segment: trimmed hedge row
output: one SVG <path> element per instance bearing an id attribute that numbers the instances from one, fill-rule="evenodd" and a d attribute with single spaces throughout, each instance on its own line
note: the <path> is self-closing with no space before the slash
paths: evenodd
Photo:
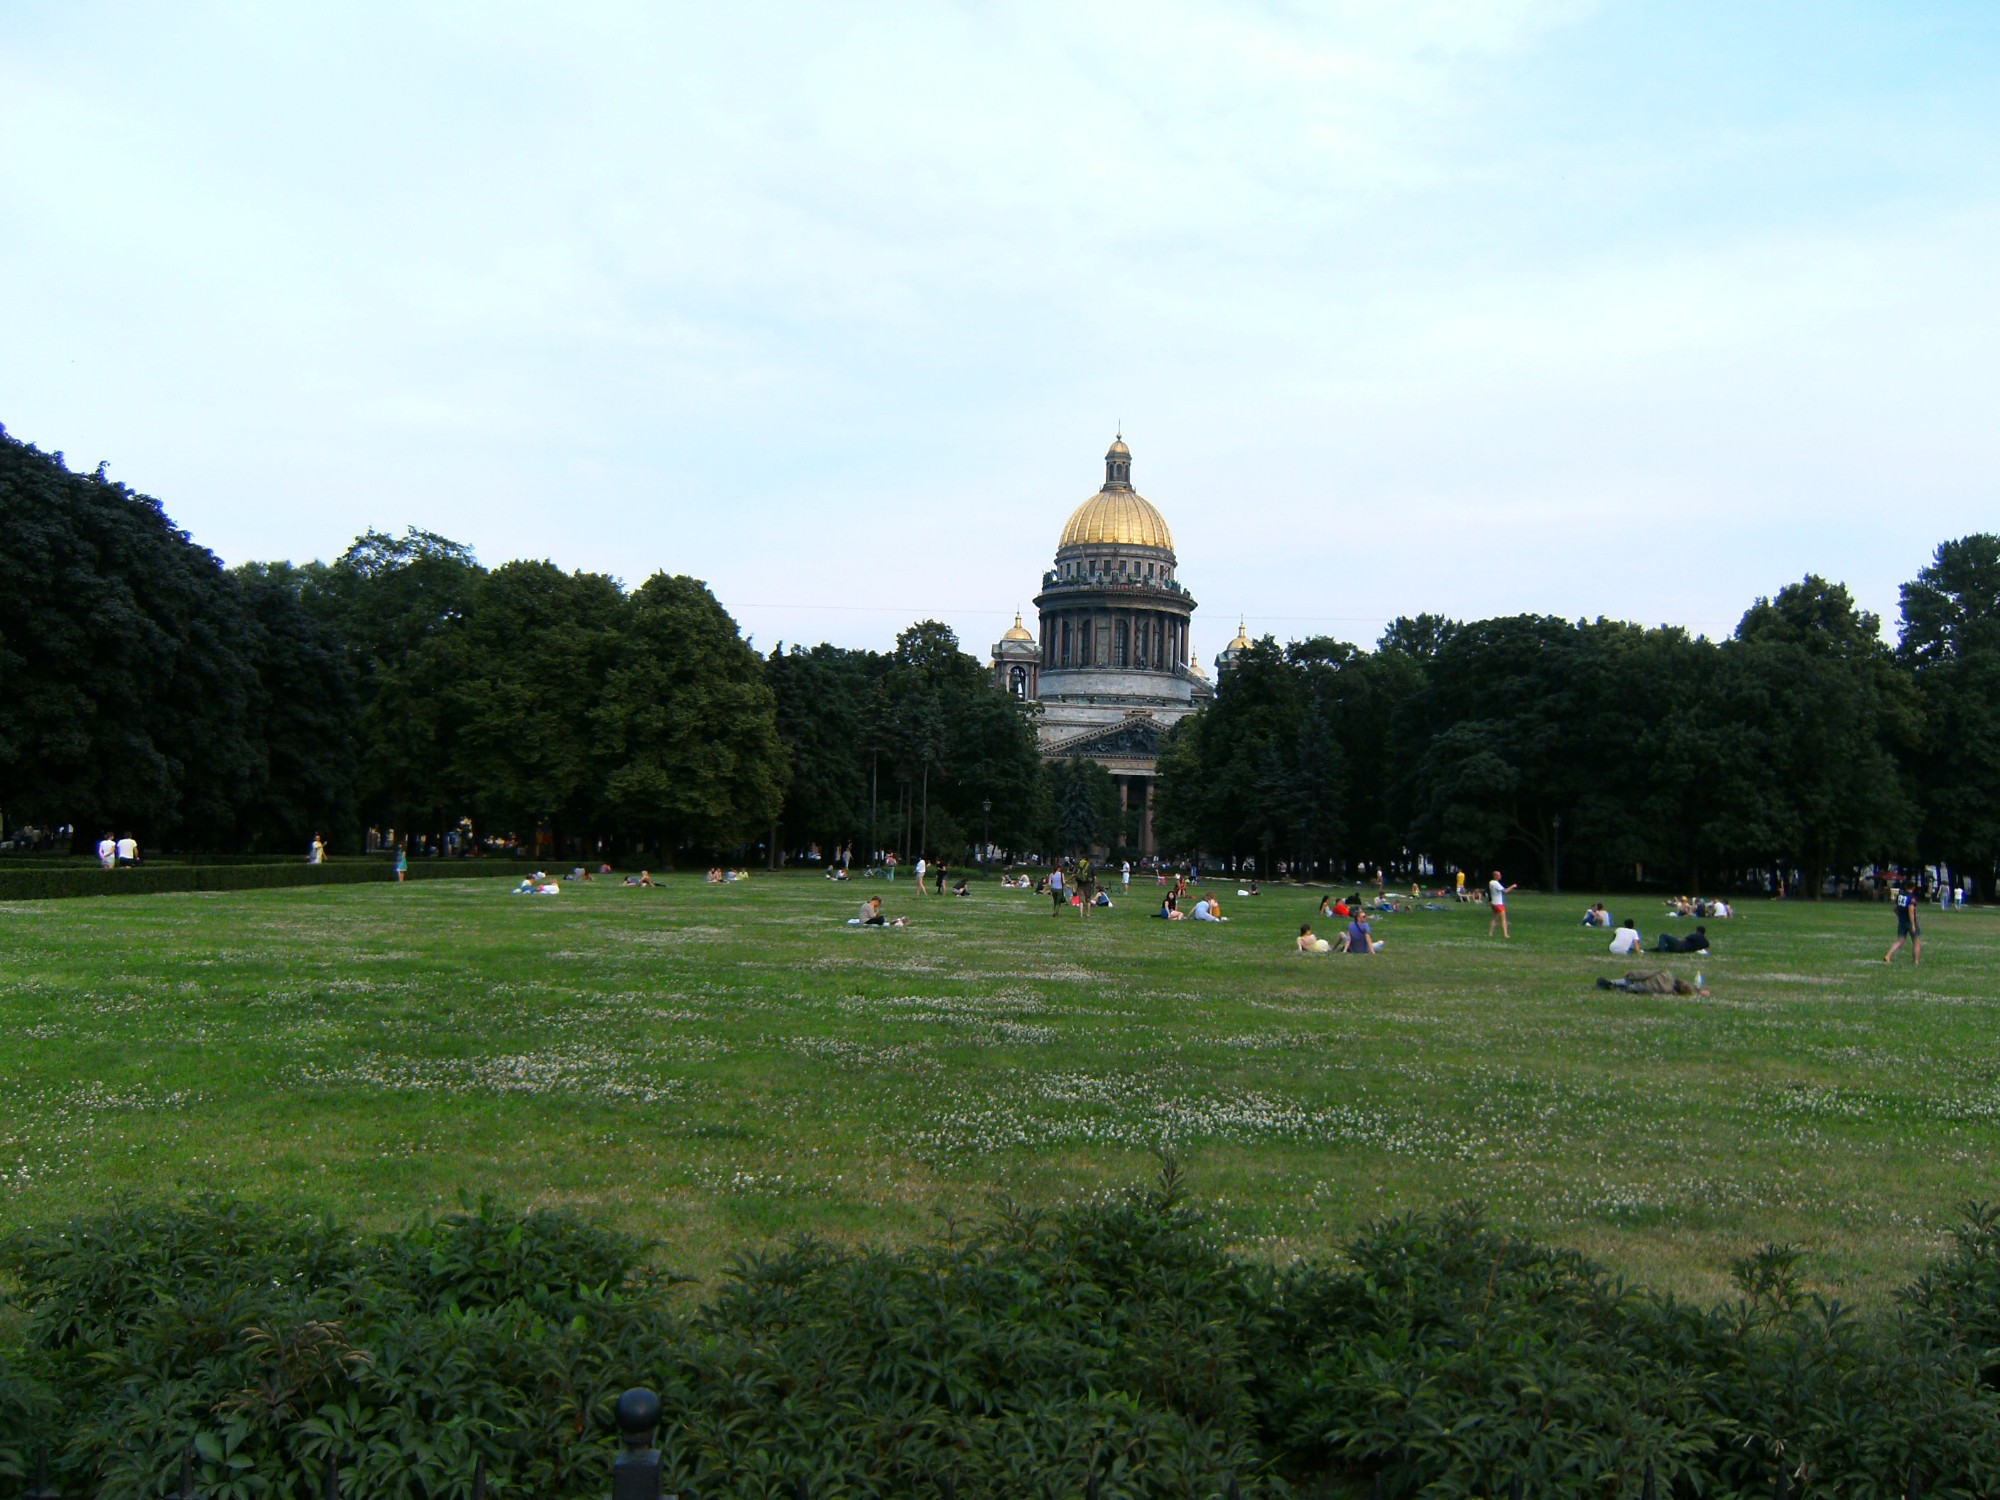
<path id="1" fill-rule="evenodd" d="M 301 862 L 241 865 L 145 865 L 108 870 L 97 868 L 0 868 L 0 902 L 198 891 L 226 891 L 391 881 L 394 877 L 392 864 L 386 858 L 312 865 Z M 521 875 L 530 867 L 524 862 L 482 859 L 411 863 L 408 873 L 410 879 Z"/>

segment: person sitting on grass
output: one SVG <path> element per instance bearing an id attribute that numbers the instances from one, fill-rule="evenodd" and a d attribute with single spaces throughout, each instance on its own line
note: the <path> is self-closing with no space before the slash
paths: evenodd
<path id="1" fill-rule="evenodd" d="M 1297 941 L 1297 951 L 1306 954 L 1325 954 L 1331 951 L 1331 943 L 1316 936 L 1310 924 L 1302 924 Z"/>
<path id="2" fill-rule="evenodd" d="M 1601 990 L 1653 996 L 1708 996 L 1710 991 L 1664 970 L 1629 970 L 1622 979 L 1615 981 L 1601 976 L 1596 979 L 1596 987 Z"/>
<path id="3" fill-rule="evenodd" d="M 1214 912 L 1212 900 L 1207 896 L 1203 896 L 1196 904 L 1193 909 L 1193 919 L 1198 922 L 1213 922 L 1223 920 Z"/>
<path id="4" fill-rule="evenodd" d="M 1106 890 L 1099 889 L 1091 900 L 1090 904 L 1100 908 L 1111 908 L 1113 903 Z"/>
<path id="5" fill-rule="evenodd" d="M 1628 918 L 1621 922 L 1615 932 L 1609 948 L 1610 953 L 1616 956 L 1626 956 L 1644 951 L 1643 939 L 1635 924 Z"/>
<path id="6" fill-rule="evenodd" d="M 1344 934 L 1344 952 L 1360 956 L 1371 955 L 1379 952 L 1384 945 L 1382 941 L 1373 938 L 1372 929 L 1364 914 L 1357 909 Z"/>
<path id="7" fill-rule="evenodd" d="M 1662 933 L 1653 951 L 1665 953 L 1704 953 L 1709 951 L 1709 942 L 1704 925 L 1698 925 L 1692 934 L 1680 939 L 1671 934 Z"/>
<path id="8" fill-rule="evenodd" d="M 952 892 L 953 897 L 969 897 L 970 893 L 969 883 L 966 878 L 960 878 L 953 887 Z"/>
<path id="9" fill-rule="evenodd" d="M 849 925 L 880 927 L 905 927 L 911 924 L 907 916 L 888 918 L 882 913 L 882 902 L 880 897 L 872 897 L 861 905 L 859 917 L 849 920 Z"/>

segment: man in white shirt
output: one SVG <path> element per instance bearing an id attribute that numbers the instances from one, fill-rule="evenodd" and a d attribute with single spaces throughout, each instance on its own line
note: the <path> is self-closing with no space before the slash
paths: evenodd
<path id="1" fill-rule="evenodd" d="M 1121 863 L 1121 882 L 1123 891 L 1129 893 L 1131 874 L 1131 864 L 1128 860 Z"/>
<path id="2" fill-rule="evenodd" d="M 129 834 L 116 841 L 116 857 L 121 863 L 134 864 L 138 863 L 138 850 L 136 839 Z"/>
<path id="3" fill-rule="evenodd" d="M 1616 930 L 1609 949 L 1613 955 L 1624 956 L 1643 951 L 1643 939 L 1635 926 L 1627 918 Z"/>
<path id="4" fill-rule="evenodd" d="M 106 833 L 100 840 L 97 846 L 97 853 L 101 868 L 110 869 L 115 866 L 117 855 L 116 841 L 110 833 Z"/>

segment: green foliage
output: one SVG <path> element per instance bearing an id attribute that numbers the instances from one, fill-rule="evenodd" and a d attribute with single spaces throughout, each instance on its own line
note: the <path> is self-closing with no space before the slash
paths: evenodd
<path id="1" fill-rule="evenodd" d="M 781 809 L 789 767 L 776 727 L 774 698 L 758 659 L 706 586 L 692 579 L 661 574 L 649 579 L 627 602 L 623 629 L 593 722 L 600 741 L 604 800 L 621 827 L 657 833 L 664 850 L 690 845 L 705 851 L 731 848 L 769 830 Z"/>
<path id="2" fill-rule="evenodd" d="M 39 864 L 0 868 L 0 901 L 40 900 L 73 897 L 132 895 L 196 891 L 235 891 L 394 881 L 393 869 L 387 858 L 375 857 L 310 865 L 297 858 L 280 863 L 147 864 L 106 871 L 93 865 L 59 865 Z M 522 867 L 501 860 L 413 861 L 406 875 L 410 879 L 519 875 Z"/>
<path id="3" fill-rule="evenodd" d="M 1649 1467 L 1666 1493 L 1761 1497 L 1782 1468 L 1799 1496 L 1979 1496 L 2000 1482 L 2000 1401 L 1990 1381 L 2000 1214 L 1973 1209 L 1949 1255 L 1891 1312 L 1865 1321 L 1808 1294 L 1795 1251 L 1774 1246 L 1743 1262 L 1738 1299 L 1707 1309 L 1612 1281 L 1587 1259 L 1490 1228 L 1468 1207 L 1378 1222 L 1352 1243 L 1346 1261 L 1263 1266 L 1224 1252 L 1169 1163 L 1157 1186 L 1046 1213 L 1003 1202 L 978 1226 L 902 1252 L 840 1249 L 811 1239 L 740 1260 L 707 1302 L 683 1308 L 642 1243 L 563 1212 L 512 1213 L 488 1202 L 396 1231 L 360 1234 L 325 1217 L 220 1198 L 121 1203 L 97 1216 L 13 1234 L 0 1247 L 26 1317 L 0 1371 L 0 1485 L 19 1487 L 26 1435 L 55 1439 L 60 1483 L 116 1500 L 161 1494 L 191 1443 L 202 1494 L 308 1496 L 333 1457 L 356 1493 L 457 1497 L 483 1455 L 494 1494 L 601 1494 L 612 1448 L 608 1408 L 627 1384 L 659 1390 L 669 1485 L 719 1497 L 781 1494 L 802 1474 L 816 1495 L 907 1496 L 950 1477 L 965 1496 L 1080 1493 L 1093 1473 L 1110 1496 L 1208 1495 L 1235 1475 L 1250 1494 L 1321 1493 L 1373 1481 L 1384 1496 L 1483 1497 L 1521 1481 L 1538 1497 L 1635 1496 Z"/>
<path id="4" fill-rule="evenodd" d="M 1089 760 L 1059 760 L 1048 763 L 1043 770 L 1046 824 L 1040 841 L 1044 847 L 1070 855 L 1083 854 L 1098 848 L 1116 851 L 1126 840 L 1126 831 L 1121 824 L 1119 794 L 1111 774 L 1102 766 Z"/>

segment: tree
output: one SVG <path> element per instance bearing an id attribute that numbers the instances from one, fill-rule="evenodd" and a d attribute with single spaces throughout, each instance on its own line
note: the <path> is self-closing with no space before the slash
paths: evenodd
<path id="1" fill-rule="evenodd" d="M 1924 723 L 1913 763 L 1920 807 L 1922 853 L 1928 858 L 1980 876 L 1990 889 L 2000 862 L 2000 535 L 1977 534 L 1939 545 L 1932 561 L 1901 592 L 1902 624 L 1897 657 L 1912 672 Z"/>
<path id="2" fill-rule="evenodd" d="M 1874 614 L 1857 610 L 1846 588 L 1812 576 L 1755 602 L 1724 649 L 1722 700 L 1764 774 L 1739 814 L 1746 831 L 1759 831 L 1771 840 L 1769 855 L 1802 871 L 1807 895 L 1818 897 L 1829 874 L 1851 870 L 1865 862 L 1903 857 L 1914 849 L 1915 816 L 1898 761 L 1918 744 L 1919 709 L 1908 681 L 1897 673 Z"/>
<path id="3" fill-rule="evenodd" d="M 773 692 L 776 728 L 790 758 L 791 775 L 779 823 L 782 846 L 795 851 L 814 843 L 829 851 L 844 843 L 863 839 L 868 831 L 871 796 L 871 759 L 878 748 L 875 700 L 888 662 L 880 653 L 822 645 L 785 651 L 781 643 L 764 663 L 765 677 Z"/>
<path id="4" fill-rule="evenodd" d="M 173 526 L 157 501 L 96 474 L 72 475 L 58 454 L 46 454 L 0 431 L 0 666 L 7 688 L 0 696 L 0 806 L 12 820 L 73 825 L 84 843 L 108 827 L 145 839 L 227 848 L 239 840 L 238 793 L 259 778 L 262 756 L 250 730 L 256 626 L 218 560 Z"/>
<path id="5" fill-rule="evenodd" d="M 1047 806 L 1052 825 L 1046 830 L 1045 843 L 1066 855 L 1084 854 L 1094 849 L 1114 850 L 1122 843 L 1123 831 L 1117 786 L 1110 772 L 1098 762 L 1085 759 L 1048 761 L 1044 772 L 1047 782 Z"/>
<path id="6" fill-rule="evenodd" d="M 566 573 L 547 562 L 511 562 L 478 578 L 463 617 L 430 635 L 413 653 L 409 676 L 434 696 L 442 713 L 437 732 L 448 749 L 445 789 L 453 808 L 462 809 L 483 830 L 528 832 L 546 824 L 553 834 L 579 833 L 592 824 L 602 804 L 600 767 L 592 741 L 594 714 L 625 629 L 626 601 L 615 579 L 596 574 Z"/>
<path id="7" fill-rule="evenodd" d="M 991 830 L 1002 844 L 1026 841 L 1036 808 L 1038 763 L 1031 708 L 996 686 L 986 668 L 959 648 L 955 633 L 937 621 L 919 621 L 900 634 L 882 681 L 883 746 L 909 799 L 904 823 L 914 838 L 929 841 L 921 852 L 963 848 L 988 819 L 983 803 L 992 802 Z"/>
<path id="8" fill-rule="evenodd" d="M 592 721 L 599 738 L 605 805 L 622 827 L 653 836 L 666 856 L 685 848 L 709 852 L 729 851 L 768 831 L 782 809 L 790 766 L 777 730 L 775 701 L 758 657 L 704 584 L 692 578 L 655 574 L 628 601 L 615 655 Z"/>
<path id="9" fill-rule="evenodd" d="M 325 835 L 337 848 L 351 846 L 356 825 L 355 728 L 358 707 L 353 666 L 332 626 L 303 605 L 304 574 L 286 564 L 245 564 L 231 571 L 255 629 L 252 663 L 258 685 L 251 704 L 253 737 L 261 751 L 261 772 L 255 784 L 240 791 L 238 816 L 246 848 L 303 851 L 315 835 Z"/>
<path id="10" fill-rule="evenodd" d="M 431 532 L 410 528 L 399 538 L 371 530 L 356 540 L 334 564 L 310 564 L 301 569 L 301 602 L 342 640 L 356 680 L 359 801 L 363 817 L 381 828 L 442 830 L 467 812 L 450 781 L 449 758 L 454 726 L 445 707 L 453 666 L 434 642 L 463 626 L 484 573 L 469 548 Z"/>

